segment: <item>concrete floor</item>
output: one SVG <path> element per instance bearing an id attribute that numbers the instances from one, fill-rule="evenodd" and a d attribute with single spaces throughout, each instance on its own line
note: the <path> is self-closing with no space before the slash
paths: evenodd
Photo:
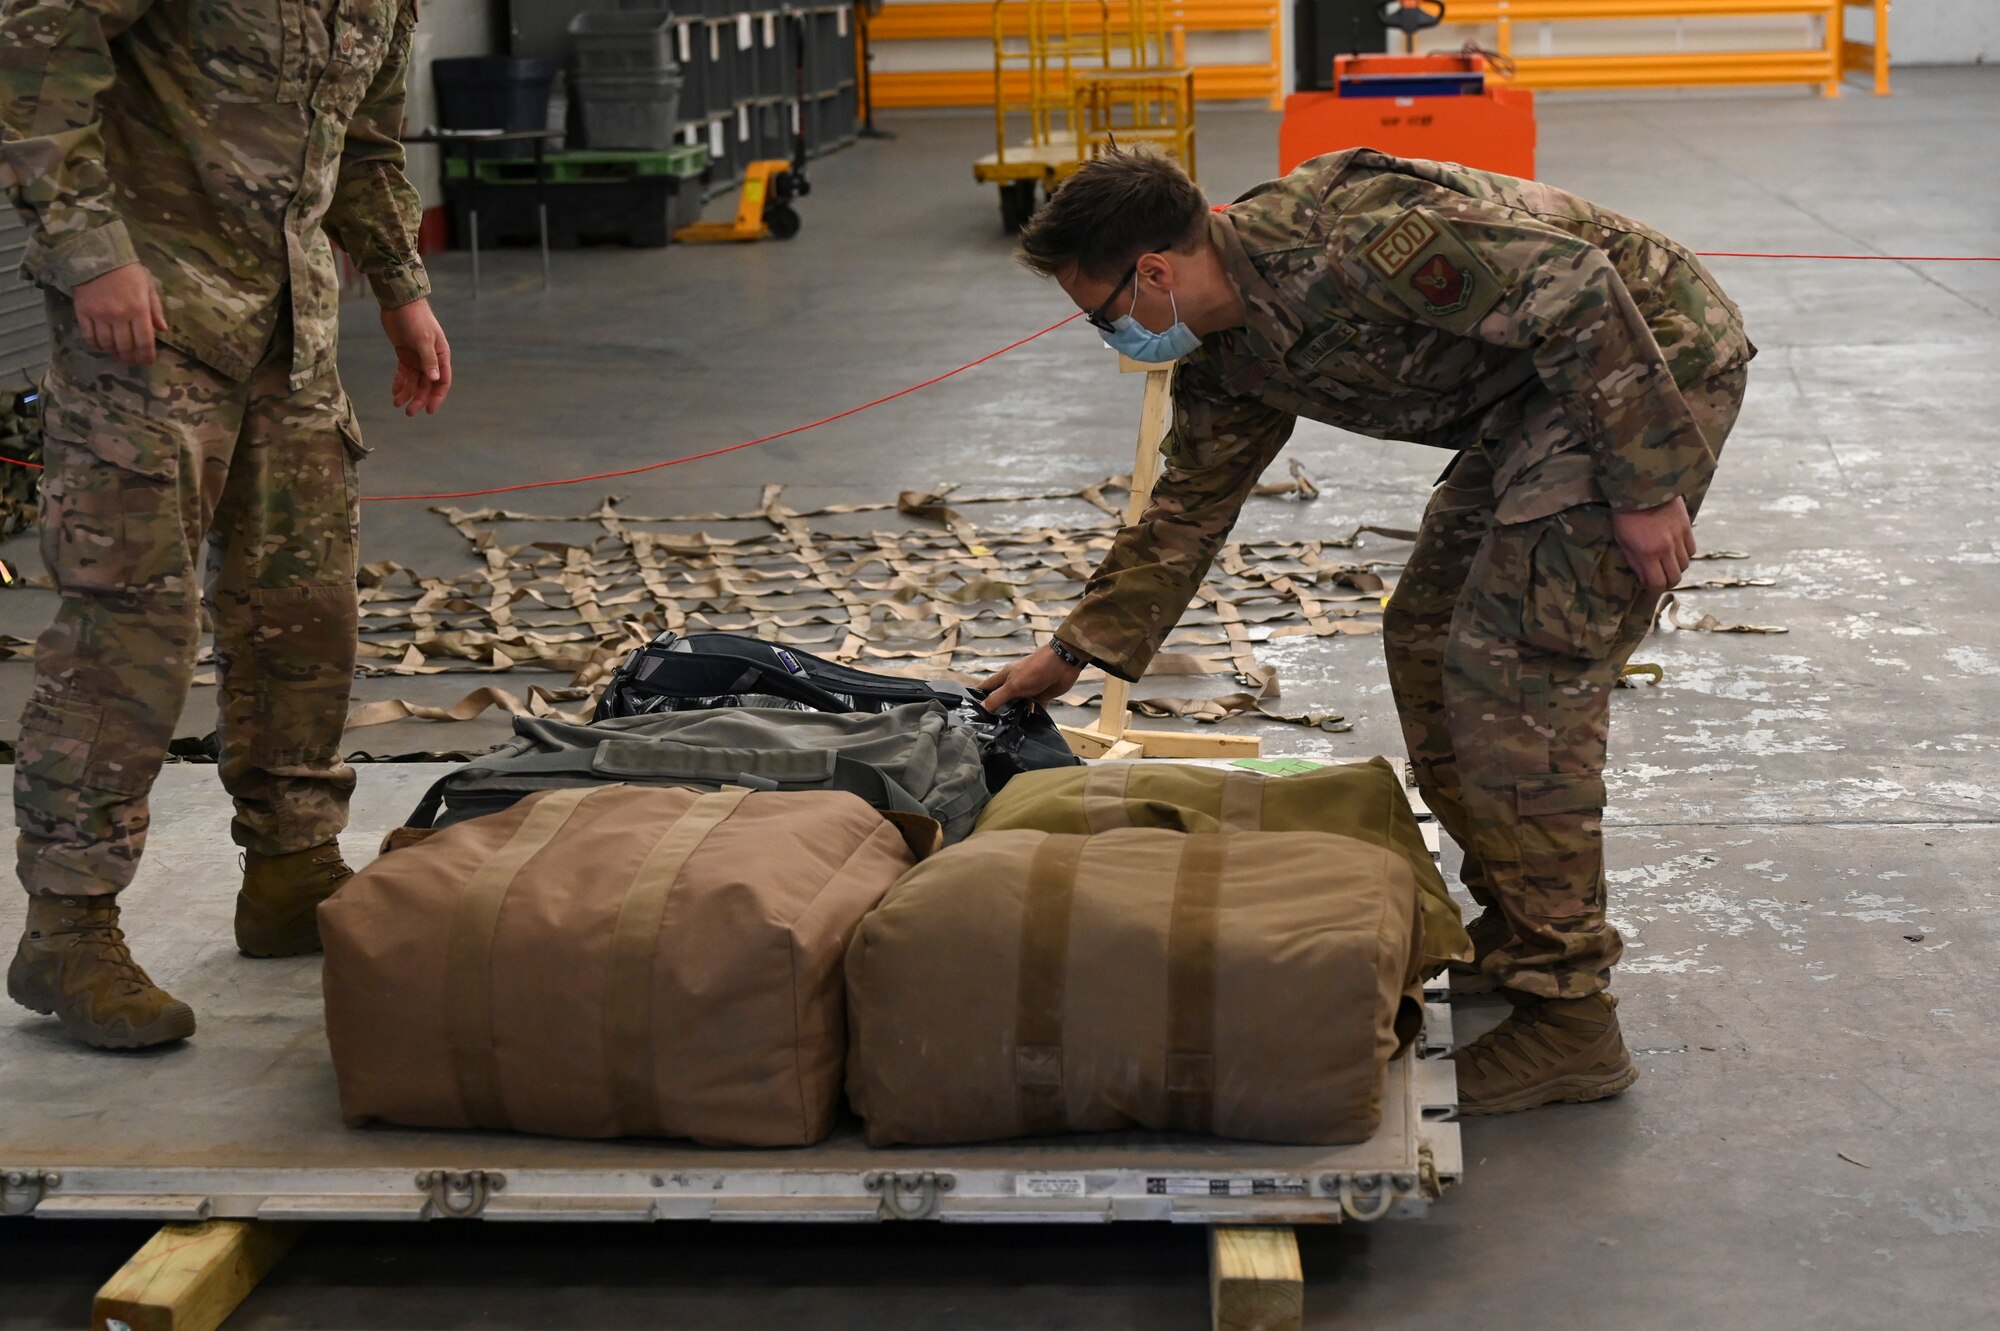
<path id="1" fill-rule="evenodd" d="M 1311 1326 L 1975 1328 L 2000 1323 L 2000 1164 L 1995 1155 L 1995 857 L 2000 854 L 2000 633 L 1989 619 L 2000 540 L 2000 266 L 1715 260 L 1764 353 L 1700 527 L 1702 544 L 1751 556 L 1706 570 L 1775 578 L 1775 586 L 1697 594 L 1694 609 L 1790 630 L 1785 636 L 1665 634 L 1641 650 L 1667 678 L 1618 698 L 1610 843 L 1615 913 L 1631 944 L 1617 987 L 1645 1078 L 1622 1100 L 1467 1124 L 1468 1181 L 1423 1221 L 1303 1234 Z M 501 255 L 477 304 L 454 257 L 435 266 L 462 382 L 443 416 L 409 423 L 387 408 L 388 358 L 366 308 L 352 307 L 344 365 L 376 453 L 366 471 L 372 492 L 463 488 L 620 467 L 735 442 L 861 402 L 971 359 L 1067 313 L 1059 293 L 1010 267 L 993 196 L 968 180 L 985 120 L 890 118 L 900 137 L 818 163 L 800 238 L 754 248 L 558 254 L 554 290 L 537 290 L 530 256 Z M 1084 1233 L 953 1229 L 433 1227 L 315 1231 L 230 1325 L 245 1327 L 1199 1327 L 1207 1278 L 1198 1234 L 1141 1226 Z M 1550 102 L 1542 115 L 1542 177 L 1648 220 L 1702 250 L 2000 254 L 2000 70 L 1902 71 L 1895 98 L 1744 97 Z M 509 497 L 518 508 L 581 512 L 610 489 L 654 510 L 741 509 L 767 480 L 789 484 L 795 501 L 868 499 L 947 479 L 975 488 L 1094 480 L 1128 462 L 1138 384 L 1118 378 L 1088 332 L 1071 328 L 941 386 L 815 433 L 618 483 Z M 1292 445 L 1327 492 L 1316 505 L 1253 508 L 1242 531 L 1305 535 L 1415 519 L 1438 457 L 1307 425 Z M 5 1222 L 0 1233 L 0 1327 L 76 1325 L 93 1288 L 144 1236 L 143 1226 Z M 1374 640 L 1346 639 L 1280 655 L 1290 700 L 1347 712 L 1353 734 L 1274 733 L 1315 753 L 1359 756 L 1400 747 Z M 1248 112 L 1203 114 L 1204 184 L 1226 198 L 1274 168 L 1275 119 Z M 441 569 L 462 555 L 457 538 L 421 505 L 371 504 L 364 556 Z M 476 744 L 492 727 L 407 724 L 361 735 L 376 751 Z M 0 631 L 31 636 L 47 616 L 42 594 L 9 593 Z M 370 681 L 365 696 L 457 696 L 466 680 Z M 0 665 L 0 710 L 16 711 L 26 670 Z M 197 696 L 183 729 L 205 731 L 213 701 Z M 0 1076 L 19 1021 L 0 1018 Z"/>

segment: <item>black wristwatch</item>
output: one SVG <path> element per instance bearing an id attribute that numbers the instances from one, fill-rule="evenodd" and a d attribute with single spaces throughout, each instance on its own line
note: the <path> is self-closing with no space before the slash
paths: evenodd
<path id="1" fill-rule="evenodd" d="M 1088 659 L 1081 655 L 1058 638 L 1052 637 L 1047 645 L 1065 664 L 1078 669 L 1084 668 L 1089 664 Z"/>

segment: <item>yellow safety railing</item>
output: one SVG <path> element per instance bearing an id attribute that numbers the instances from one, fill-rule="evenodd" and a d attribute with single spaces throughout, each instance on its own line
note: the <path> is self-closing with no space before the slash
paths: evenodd
<path id="1" fill-rule="evenodd" d="M 1890 95 L 1889 59 L 1889 12 L 1891 0 L 1843 0 L 1839 17 L 1842 28 L 1841 61 L 1843 73 L 1859 73 L 1870 78 L 1876 96 Z M 1865 43 L 1845 40 L 1844 28 L 1847 11 L 1856 8 L 1872 10 L 1873 32 L 1872 41 Z"/>
<path id="2" fill-rule="evenodd" d="M 1279 0 L 1181 0 L 1175 21 L 1165 34 L 1134 32 L 1130 6 L 1112 5 L 1111 31 L 1130 40 L 1171 40 L 1171 65 L 1189 65 L 1183 32 L 1255 31 L 1268 37 L 1268 60 L 1247 64 L 1193 64 L 1195 95 L 1202 100 L 1258 100 L 1277 108 L 1282 103 L 1284 54 Z M 1015 67 L 996 74 L 986 69 L 946 70 L 892 70 L 878 65 L 872 79 L 874 103 L 879 107 L 991 106 L 998 97 L 1011 102 L 1026 102 L 1032 95 L 1030 70 Z M 917 40 L 991 42 L 995 36 L 992 7 L 986 4 L 891 0 L 870 22 L 869 41 L 878 44 Z M 1002 19 L 1005 35 L 1027 37 L 1028 6 L 1008 5 Z"/>
<path id="3" fill-rule="evenodd" d="M 1877 94 L 1888 93 L 1888 0 L 1452 0 L 1447 16 L 1450 24 L 1494 25 L 1497 51 L 1514 61 L 1513 81 L 1528 88 L 1556 90 L 1798 83 L 1819 86 L 1827 97 L 1839 97 L 1844 74 L 1853 71 L 1872 75 Z M 1764 16 L 1816 17 L 1822 20 L 1823 38 L 1820 45 L 1786 49 L 1739 51 L 1666 51 L 1631 54 L 1528 55 L 1515 51 L 1517 24 L 1632 19 L 1746 18 Z M 1875 36 L 1872 45 L 1845 40 L 1846 10 L 1858 6 L 1874 10 Z"/>

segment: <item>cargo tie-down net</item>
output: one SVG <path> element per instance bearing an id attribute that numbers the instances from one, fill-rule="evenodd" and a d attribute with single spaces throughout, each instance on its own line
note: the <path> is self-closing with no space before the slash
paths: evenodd
<path id="1" fill-rule="evenodd" d="M 644 515 L 625 512 L 611 498 L 584 515 L 436 509 L 466 540 L 479 566 L 457 576 L 430 576 L 396 563 L 372 563 L 361 572 L 363 673 L 389 676 L 535 668 L 569 675 L 563 687 L 481 688 L 448 707 L 385 699 L 356 708 L 351 727 L 404 719 L 465 720 L 493 707 L 539 715 L 579 715 L 623 655 L 663 630 L 738 632 L 780 640 L 862 667 L 972 683 L 1033 649 L 1059 626 L 1110 545 L 1130 478 L 1119 476 L 1073 490 L 972 496 L 950 490 L 902 493 L 895 500 L 798 510 L 784 505 L 782 486 L 769 486 L 750 512 Z M 1246 540 L 1225 544 L 1189 611 L 1170 634 L 1149 675 L 1230 678 L 1239 690 L 1216 696 L 1137 699 L 1141 714 L 1215 721 L 1246 714 L 1337 730 L 1347 726 L 1337 714 L 1281 708 L 1277 670 L 1256 656 L 1262 642 L 1376 633 L 1408 532 L 1364 525 L 1342 535 L 1302 540 Z M 1296 464 L 1290 480 L 1259 486 L 1264 499 L 1312 500 L 1318 489 Z M 984 525 L 967 514 L 981 508 L 1026 519 L 1013 526 Z M 1368 532 L 1395 558 L 1362 557 L 1357 551 Z M 1761 631 L 1711 619 L 1678 626 L 1716 631 Z M 566 526 L 565 539 L 536 539 L 537 527 Z M 1759 580 L 1718 578 L 1698 585 L 1755 586 Z"/>

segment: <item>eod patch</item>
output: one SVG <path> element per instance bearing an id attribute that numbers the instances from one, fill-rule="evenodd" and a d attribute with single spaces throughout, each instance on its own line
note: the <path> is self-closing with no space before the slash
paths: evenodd
<path id="1" fill-rule="evenodd" d="M 1438 237 L 1437 228 L 1423 214 L 1413 211 L 1403 215 L 1388 233 L 1365 251 L 1366 259 L 1384 279 L 1394 279 Z"/>
<path id="2" fill-rule="evenodd" d="M 1419 209 L 1409 209 L 1363 250 L 1364 261 L 1397 300 L 1423 319 L 1465 336 L 1498 303 L 1503 290 L 1493 272 L 1448 224 Z"/>

